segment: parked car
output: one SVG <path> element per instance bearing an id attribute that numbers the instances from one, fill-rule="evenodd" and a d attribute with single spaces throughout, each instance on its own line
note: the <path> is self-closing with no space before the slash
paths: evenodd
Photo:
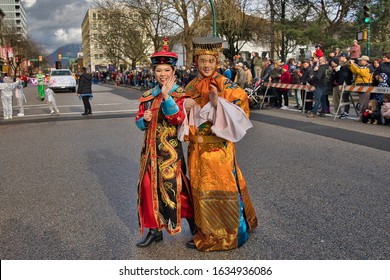
<path id="1" fill-rule="evenodd" d="M 66 90 L 66 89 L 72 92 L 76 92 L 76 81 L 71 71 L 67 69 L 54 69 L 50 71 L 50 84 L 49 86 L 53 91 L 58 90 Z"/>

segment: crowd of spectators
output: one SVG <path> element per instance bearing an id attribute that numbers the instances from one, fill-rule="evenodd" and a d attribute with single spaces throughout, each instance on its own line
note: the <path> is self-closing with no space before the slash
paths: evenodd
<path id="1" fill-rule="evenodd" d="M 349 103 L 351 96 L 349 92 L 340 90 L 340 86 L 346 85 L 385 87 L 390 87 L 390 53 L 386 53 L 380 58 L 371 59 L 365 55 L 361 55 L 360 46 L 357 40 L 354 40 L 349 50 L 344 52 L 339 48 L 328 54 L 324 54 L 321 45 L 316 45 L 310 56 L 300 61 L 290 57 L 287 62 L 266 58 L 261 60 L 261 67 L 258 54 L 254 52 L 249 60 L 244 61 L 241 56 L 236 56 L 233 64 L 225 63 L 221 67 L 221 72 L 240 86 L 244 88 L 250 86 L 251 81 L 289 84 L 312 85 L 317 89 L 313 92 L 307 92 L 298 89 L 290 90 L 279 88 L 270 88 L 271 93 L 266 95 L 272 96 L 268 101 L 267 107 L 288 110 L 289 106 L 289 97 L 295 96 L 295 109 L 304 110 L 308 117 L 313 118 L 318 116 L 323 117 L 327 114 L 336 114 L 341 119 L 351 118 L 349 114 L 350 104 L 340 106 L 340 102 Z M 389 103 L 390 98 L 389 94 L 358 92 L 359 100 L 357 104 L 358 114 L 355 120 L 364 123 L 389 124 L 388 109 L 387 103 Z M 333 104 L 331 109 L 330 96 Z M 304 104 L 305 97 L 308 102 Z M 249 75 L 248 69 L 252 70 Z"/>
<path id="2" fill-rule="evenodd" d="M 307 92 L 297 89 L 290 90 L 278 88 L 270 88 L 272 98 L 268 99 L 267 107 L 289 110 L 289 97 L 295 97 L 295 108 L 304 111 L 308 117 L 313 118 L 318 116 L 323 117 L 327 114 L 337 114 L 340 119 L 349 118 L 350 105 L 339 106 L 341 102 L 348 103 L 350 95 L 347 91 L 340 91 L 340 85 L 360 85 L 382 87 L 390 87 L 390 53 L 385 53 L 382 58 L 376 58 L 372 60 L 367 56 L 361 54 L 360 45 L 355 39 L 348 50 L 344 52 L 339 48 L 325 55 L 321 45 L 316 45 L 314 51 L 301 60 L 289 58 L 286 62 L 267 58 L 261 58 L 257 52 L 252 52 L 250 59 L 246 60 L 239 54 L 235 56 L 233 61 L 223 61 L 220 66 L 220 73 L 233 81 L 242 88 L 253 86 L 257 82 L 267 82 L 289 84 L 312 85 L 316 87 L 315 92 Z M 103 83 L 110 82 L 116 85 L 126 85 L 147 88 L 153 88 L 156 83 L 152 69 L 137 69 L 111 73 L 97 71 L 94 75 L 94 83 Z M 383 111 L 384 104 L 388 97 L 378 93 L 359 93 L 358 114 L 356 120 L 362 122 L 373 123 L 371 116 L 375 116 L 375 124 L 389 124 L 389 119 Z M 196 68 L 193 64 L 190 68 L 180 67 L 176 70 L 177 83 L 184 87 L 197 75 Z M 330 96 L 333 104 L 331 109 Z"/>
<path id="3" fill-rule="evenodd" d="M 139 87 L 144 87 L 149 88 L 154 87 L 156 82 L 153 74 L 150 70 L 146 69 L 136 69 L 136 70 L 116 71 L 112 72 L 100 71 L 93 73 L 93 83 L 96 84 L 112 83 L 116 85 L 125 85 Z"/>
<path id="4" fill-rule="evenodd" d="M 108 83 L 112 83 L 116 85 L 122 85 L 138 87 L 145 88 L 153 88 L 156 84 L 155 76 L 151 68 L 138 68 L 133 70 L 119 71 L 110 72 L 104 71 L 97 71 L 93 73 L 93 83 L 98 84 Z M 184 66 L 177 69 L 175 74 L 177 83 L 184 87 L 188 84 L 188 82 L 197 76 L 197 71 L 195 65 L 188 69 Z"/>

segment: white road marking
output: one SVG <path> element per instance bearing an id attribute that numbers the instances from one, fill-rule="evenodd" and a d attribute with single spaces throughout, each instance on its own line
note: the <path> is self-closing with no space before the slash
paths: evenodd
<path id="1" fill-rule="evenodd" d="M 91 115 L 98 114 L 115 113 L 126 112 L 130 113 L 134 112 L 138 112 L 138 109 L 133 109 L 135 110 L 123 110 L 105 111 L 93 111 L 93 114 Z M 21 119 L 24 118 L 33 117 L 50 116 L 49 112 L 48 114 L 40 114 L 30 115 L 26 115 L 23 117 L 19 117 L 15 116 L 15 118 Z M 79 112 L 69 112 L 61 113 L 61 111 L 59 116 L 64 115 L 79 115 L 83 112 L 81 111 Z M 53 117 L 56 117 L 56 115 L 53 115 Z"/>
<path id="2" fill-rule="evenodd" d="M 90 105 L 97 106 L 110 106 L 123 105 L 136 104 L 134 103 L 102 103 L 98 104 L 92 104 Z M 45 104 L 41 104 L 29 105 L 25 104 L 24 106 L 25 110 L 27 108 L 34 108 L 32 107 L 39 108 L 47 108 L 48 106 L 48 104 L 44 103 Z M 62 108 L 71 107 L 83 107 L 83 104 L 72 104 L 68 105 L 57 105 L 57 107 L 64 107 Z M 18 108 L 17 106 L 13 106 L 13 108 Z"/>

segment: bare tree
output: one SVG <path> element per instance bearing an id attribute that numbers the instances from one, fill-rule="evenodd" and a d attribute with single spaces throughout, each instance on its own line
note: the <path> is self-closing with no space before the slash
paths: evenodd
<path id="1" fill-rule="evenodd" d="M 132 65 L 132 68 L 136 66 L 137 62 L 146 61 L 151 43 L 150 39 L 147 35 L 147 29 L 140 25 L 141 17 L 137 10 L 131 9 L 125 2 L 108 0 L 106 1 L 101 1 L 96 5 L 99 9 L 99 26 L 93 35 L 91 41 L 95 46 L 96 48 L 101 49 L 102 52 L 112 64 L 118 66 L 122 63 Z"/>
<path id="2" fill-rule="evenodd" d="M 184 46 L 185 52 L 185 58 L 186 66 L 190 66 L 192 62 L 192 41 L 193 37 L 202 33 L 199 29 L 204 16 L 210 8 L 208 0 L 122 0 L 118 1 L 110 0 L 95 0 L 95 5 L 100 8 L 107 8 L 119 4 L 137 12 L 138 16 L 137 26 L 141 29 L 145 40 L 152 44 L 155 52 L 161 48 L 164 37 L 168 37 L 170 42 L 170 49 L 178 40 Z M 102 39 L 108 35 L 100 36 Z"/>
<path id="3" fill-rule="evenodd" d="M 30 58 L 38 58 L 39 54 L 43 55 L 44 53 L 41 47 L 35 42 L 28 37 L 26 38 L 18 34 L 16 26 L 11 24 L 7 24 L 2 27 L 0 38 L 1 38 L 1 45 L 7 48 L 7 54 L 5 58 L 7 64 L 10 67 L 9 72 L 16 77 L 23 68 L 23 64 L 27 62 Z"/>
<path id="4" fill-rule="evenodd" d="M 227 40 L 228 48 L 225 52 L 226 57 L 232 60 L 234 56 L 241 50 L 245 43 L 252 41 L 261 36 L 261 18 L 251 15 L 250 14 L 254 11 L 251 2 L 253 1 L 245 0 L 221 0 L 216 2 L 217 27 L 217 34 Z"/>
<path id="5" fill-rule="evenodd" d="M 276 55 L 283 59 L 298 45 L 306 45 L 321 43 L 327 48 L 340 47 L 347 47 L 357 31 L 365 27 L 359 24 L 357 18 L 362 6 L 367 3 L 363 0 L 242 0 L 214 0 L 217 14 L 217 34 L 227 40 L 229 47 L 226 53 L 229 59 L 242 48 L 242 44 L 249 41 L 261 43 L 270 46 L 270 55 L 272 59 Z M 163 37 L 170 37 L 170 47 L 177 41 L 184 45 L 186 65 L 190 65 L 192 61 L 192 40 L 194 36 L 203 36 L 211 34 L 212 24 L 209 1 L 205 0 L 122 0 L 95 0 L 100 2 L 119 3 L 137 11 L 137 27 L 129 23 L 121 24 L 129 30 L 135 30 L 136 37 L 129 46 L 139 46 L 143 44 L 135 39 L 144 37 L 143 43 L 148 43 L 153 46 L 155 51 L 160 49 Z M 372 42 L 379 45 L 383 51 L 385 44 L 381 44 L 378 40 L 386 41 L 388 37 L 388 15 L 388 0 L 373 0 L 372 5 L 376 10 L 375 19 L 372 23 Z M 114 34 L 108 45 L 117 51 Z M 127 33 L 122 30 L 119 34 L 123 35 Z M 141 54 L 144 50 L 138 50 Z"/>
<path id="6" fill-rule="evenodd" d="M 139 19 L 139 23 L 145 30 L 145 35 L 151 40 L 153 45 L 154 51 L 160 50 L 162 46 L 163 41 L 163 37 L 170 37 L 170 46 L 171 48 L 173 43 L 172 39 L 178 31 L 175 25 L 171 16 L 171 12 L 169 9 L 169 3 L 165 0 L 128 0 L 124 1 L 128 7 L 137 11 L 140 16 Z"/>
<path id="7" fill-rule="evenodd" d="M 351 10 L 356 6 L 352 0 L 342 0 L 338 1 L 330 0 L 268 0 L 268 4 L 270 23 L 270 55 L 272 59 L 275 53 L 284 61 L 288 53 L 298 44 L 306 45 L 312 43 L 320 43 L 323 45 L 331 45 L 337 36 L 343 36 L 341 27 L 345 27 L 344 21 L 351 15 Z"/>
<path id="8" fill-rule="evenodd" d="M 371 55 L 379 57 L 390 50 L 390 34 L 388 30 L 390 30 L 390 4 L 389 0 L 377 0 L 371 8 L 372 8 L 373 17 L 371 25 L 372 35 L 372 48 Z"/>
<path id="9" fill-rule="evenodd" d="M 199 28 L 202 24 L 201 23 L 204 18 L 204 16 L 210 8 L 209 1 L 201 0 L 166 0 L 171 12 L 169 19 L 177 25 L 178 29 L 181 33 L 182 44 L 186 50 L 185 54 L 185 58 L 186 66 L 190 68 L 193 58 L 193 54 L 192 43 L 193 37 L 200 35 Z"/>

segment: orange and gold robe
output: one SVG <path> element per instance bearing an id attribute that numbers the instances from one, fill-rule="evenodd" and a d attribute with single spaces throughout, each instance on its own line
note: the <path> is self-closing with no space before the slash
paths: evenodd
<path id="1" fill-rule="evenodd" d="M 177 128 L 183 121 L 185 117 L 183 106 L 184 100 L 188 97 L 183 89 L 175 85 L 171 91 L 169 99 L 165 101 L 163 100 L 160 87 L 158 86 L 144 93 L 140 100 L 139 110 L 136 119 L 136 126 L 145 132 L 143 146 L 141 151 L 139 181 L 138 182 L 138 211 L 140 230 L 142 235 L 144 227 L 161 229 L 166 228 L 169 234 L 175 234 L 180 232 L 182 228 L 181 223 L 181 218 L 193 218 L 193 209 L 189 194 L 189 184 L 186 177 L 186 167 L 181 143 L 177 137 Z M 152 111 L 152 120 L 149 122 L 144 122 L 144 112 L 149 109 Z"/>
<path id="2" fill-rule="evenodd" d="M 188 156 L 188 164 L 192 197 L 194 206 L 195 222 L 199 230 L 194 238 L 197 249 L 201 251 L 228 250 L 236 248 L 244 244 L 248 238 L 248 232 L 257 227 L 257 218 L 249 196 L 245 180 L 238 165 L 236 158 L 236 151 L 234 143 L 216 136 L 210 128 L 214 125 L 210 120 L 196 127 L 190 123 L 189 135 L 184 138 L 189 141 Z M 210 82 L 219 89 L 219 97 L 225 100 L 238 106 L 243 109 L 244 118 L 249 117 L 249 107 L 246 92 L 222 75 L 215 73 L 212 77 L 201 80 L 199 76 L 190 82 L 186 88 L 188 94 L 196 101 L 200 108 L 204 107 L 209 101 L 208 89 Z"/>

